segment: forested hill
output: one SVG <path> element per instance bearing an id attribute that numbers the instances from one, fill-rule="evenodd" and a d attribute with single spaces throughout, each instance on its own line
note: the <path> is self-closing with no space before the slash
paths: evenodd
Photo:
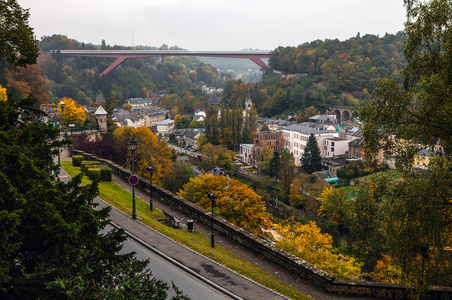
<path id="1" fill-rule="evenodd" d="M 374 89 L 376 82 L 381 78 L 394 76 L 402 67 L 405 63 L 402 51 L 403 33 L 387 34 L 383 37 L 372 35 L 358 36 L 344 41 L 334 40 L 319 40 L 302 44 L 297 47 L 279 47 L 273 51 L 268 63 L 273 70 L 278 70 L 287 74 L 295 74 L 320 75 L 329 88 L 333 90 L 339 90 L 348 92 L 361 91 L 365 88 L 370 92 Z"/>
<path id="2" fill-rule="evenodd" d="M 188 91 L 194 94 L 192 98 L 205 97 L 197 88 L 203 83 L 209 86 L 222 86 L 225 81 L 220 79 L 217 69 L 201 62 L 195 58 L 189 57 L 165 57 L 164 60 L 151 58 L 140 58 L 128 59 L 106 76 L 100 76 L 101 72 L 107 68 L 114 60 L 114 58 L 101 58 L 85 57 L 63 58 L 57 55 L 41 55 L 38 61 L 38 65 L 42 70 L 42 74 L 47 81 L 50 92 L 50 103 L 57 103 L 61 97 L 69 97 L 81 104 L 91 104 L 100 94 L 105 98 L 116 97 L 122 101 L 128 98 L 139 97 L 145 97 L 149 93 L 179 93 L 184 94 Z M 41 52 L 49 54 L 52 49 L 69 50 L 86 50 L 101 49 L 130 50 L 131 48 L 120 46 L 108 46 L 104 40 L 100 46 L 82 43 L 61 35 L 44 36 L 40 42 Z M 164 45 L 160 49 L 171 49 L 175 48 Z M 197 99 L 202 102 L 206 99 Z"/>
<path id="3" fill-rule="evenodd" d="M 319 40 L 302 44 L 297 47 L 279 47 L 273 51 L 269 61 L 269 65 L 273 72 L 265 73 L 259 87 L 260 93 L 253 93 L 258 113 L 264 116 L 287 115 L 297 112 L 303 114 L 310 106 L 312 111 L 325 111 L 329 105 L 345 105 L 358 106 L 368 100 L 378 81 L 383 78 L 396 76 L 405 64 L 402 48 L 404 38 L 402 32 L 395 34 L 387 34 L 383 37 L 372 35 L 356 36 L 345 41 L 333 40 Z M 277 76 L 278 72 L 283 74 Z"/>

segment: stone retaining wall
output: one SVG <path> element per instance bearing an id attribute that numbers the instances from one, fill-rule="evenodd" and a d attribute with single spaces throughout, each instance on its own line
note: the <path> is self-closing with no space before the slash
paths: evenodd
<path id="1" fill-rule="evenodd" d="M 328 273 L 264 240 L 255 236 L 236 226 L 220 218 L 214 218 L 212 222 L 211 213 L 208 211 L 154 184 L 152 185 L 153 197 L 190 218 L 210 227 L 212 223 L 215 231 L 227 237 L 237 243 L 266 258 L 271 261 L 331 293 L 341 295 L 388 299 L 407 299 L 408 287 L 404 285 L 360 281 L 358 282 L 352 281 L 338 280 Z M 109 166 L 113 173 L 126 180 L 132 175 L 130 171 L 108 160 L 102 159 L 88 153 L 81 151 L 72 149 L 72 155 L 83 155 L 85 160 L 97 160 L 103 165 Z M 429 291 L 429 299 L 444 299 L 445 295 L 450 298 L 452 297 L 452 289 L 448 288 L 431 287 Z M 150 182 L 142 177 L 136 187 L 148 191 L 151 189 Z"/>

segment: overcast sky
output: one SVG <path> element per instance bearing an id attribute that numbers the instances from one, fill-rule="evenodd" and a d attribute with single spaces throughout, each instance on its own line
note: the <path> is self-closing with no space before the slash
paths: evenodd
<path id="1" fill-rule="evenodd" d="M 235 50 L 250 49 L 272 50 L 280 46 L 295 46 L 318 39 L 333 39 L 346 40 L 360 32 L 361 36 L 365 34 L 376 34 L 395 33 L 403 29 L 406 18 L 402 0 L 226 0 L 16 0 L 24 8 L 30 8 L 30 23 L 38 39 L 45 35 L 62 34 L 80 42 L 100 44 L 103 38 L 109 45 L 121 45 L 128 46 L 137 45 L 160 46 L 165 43 L 169 46 L 176 45 L 188 50 Z"/>

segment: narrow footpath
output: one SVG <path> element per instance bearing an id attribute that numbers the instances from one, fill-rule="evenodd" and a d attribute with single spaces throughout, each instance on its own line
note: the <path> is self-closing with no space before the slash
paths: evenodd
<path id="1" fill-rule="evenodd" d="M 146 243 L 164 253 L 171 258 L 197 273 L 244 299 L 288 299 L 252 281 L 233 271 L 222 266 L 167 237 L 127 215 L 112 206 L 110 220 Z M 305 294 L 315 299 L 329 300 L 340 299 L 370 299 L 355 297 L 344 297 L 327 293 L 318 287 L 262 257 L 258 254 L 239 245 L 216 233 L 215 243 L 220 245 L 270 274 L 283 281 Z M 164 210 L 178 219 L 183 227 L 187 222 L 189 218 L 154 198 L 153 206 L 160 210 Z M 193 230 L 210 239 L 210 228 L 194 221 Z M 132 192 L 132 188 L 128 182 L 113 174 L 112 180 L 127 191 Z M 149 199 L 149 194 L 135 187 L 136 196 L 144 200 Z M 66 148 L 61 154 L 61 161 L 71 161 Z M 98 198 L 101 208 L 110 205 Z M 66 176 L 63 171 L 61 176 Z"/>

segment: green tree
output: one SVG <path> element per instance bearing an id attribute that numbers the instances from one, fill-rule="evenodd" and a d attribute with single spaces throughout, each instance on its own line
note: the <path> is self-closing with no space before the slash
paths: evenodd
<path id="1" fill-rule="evenodd" d="M 0 12 L 2 25 L 0 30 L 2 38 L 0 40 L 0 57 L 4 59 L 15 68 L 35 64 L 39 54 L 38 41 L 34 39 L 33 29 L 28 25 L 29 11 L 20 7 L 16 0 L 0 1 Z"/>
<path id="2" fill-rule="evenodd" d="M 308 139 L 303 155 L 301 159 L 301 167 L 307 172 L 312 173 L 317 171 L 322 170 L 322 160 L 320 150 L 316 139 L 314 135 L 312 134 L 311 134 Z"/>
<path id="3" fill-rule="evenodd" d="M 452 193 L 451 189 L 452 167 L 450 162 L 452 151 L 452 120 L 449 115 L 452 110 L 452 95 L 449 90 L 452 85 L 452 30 L 450 24 L 452 12 L 452 2 L 443 0 L 426 1 L 405 1 L 408 19 L 406 23 L 404 53 L 408 65 L 400 74 L 400 80 L 388 79 L 380 81 L 369 103 L 360 111 L 360 116 L 364 123 L 363 130 L 368 158 L 371 159 L 382 150 L 393 155 L 396 160 L 396 165 L 403 175 L 403 180 L 398 182 L 383 182 L 388 186 L 380 198 L 385 202 L 377 212 L 386 221 L 378 224 L 385 227 L 385 237 L 389 252 L 395 263 L 401 269 L 403 278 L 408 282 L 417 285 L 421 294 L 429 284 L 451 285 L 452 262 L 450 257 L 446 257 L 444 249 L 451 244 L 450 235 L 452 231 Z M 429 172 L 418 172 L 412 170 L 413 157 L 419 148 L 427 148 L 437 153 L 438 157 L 429 164 Z M 362 198 L 370 198 L 364 194 Z"/>
<path id="4" fill-rule="evenodd" d="M 280 169 L 281 160 L 279 152 L 276 151 L 272 154 L 274 154 L 270 162 L 269 173 L 270 176 L 272 177 L 276 177 L 277 180 Z"/>
<path id="5" fill-rule="evenodd" d="M 110 208 L 96 209 L 94 199 L 98 192 L 97 181 L 85 187 L 81 185 L 82 175 L 77 176 L 67 183 L 61 182 L 58 176 L 59 167 L 54 161 L 54 157 L 63 143 L 57 140 L 58 131 L 40 122 L 30 122 L 35 117 L 29 114 L 34 103 L 28 99 L 19 102 L 10 99 L 0 102 L 0 159 L 1 163 L 0 174 L 0 229 L 2 233 L 0 247 L 0 273 L 1 299 L 80 299 L 84 298 L 101 299 L 166 298 L 168 288 L 166 284 L 153 278 L 147 267 L 148 261 L 138 261 L 133 253 L 119 254 L 125 237 L 123 230 L 114 229 L 105 234 L 100 232 L 109 223 L 108 218 Z M 21 108 L 22 122 L 18 118 L 18 107 Z M 174 299 L 181 299 L 180 293 Z"/>
<path id="6" fill-rule="evenodd" d="M 294 158 L 293 153 L 290 152 L 286 150 L 282 153 L 281 158 L 281 162 L 279 174 L 281 186 L 280 193 L 281 198 L 285 200 L 287 200 L 290 194 L 290 188 L 294 177 L 295 167 Z"/>
<path id="7" fill-rule="evenodd" d="M 189 119 L 185 116 L 182 116 L 178 114 L 178 115 L 175 116 L 174 121 L 174 128 L 177 129 L 184 129 L 189 128 L 190 124 L 190 123 Z"/>
<path id="8" fill-rule="evenodd" d="M 272 158 L 273 158 L 274 154 L 273 150 L 267 147 L 264 147 L 260 152 L 258 158 L 257 157 L 258 165 L 259 169 L 267 174 L 271 172 L 269 172 L 270 167 Z"/>

